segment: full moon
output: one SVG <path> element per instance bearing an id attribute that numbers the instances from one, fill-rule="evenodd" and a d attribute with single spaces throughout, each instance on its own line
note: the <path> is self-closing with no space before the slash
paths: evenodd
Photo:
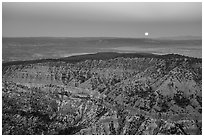
<path id="1" fill-rule="evenodd" d="M 145 36 L 148 36 L 150 34 L 147 32 L 145 32 Z"/>

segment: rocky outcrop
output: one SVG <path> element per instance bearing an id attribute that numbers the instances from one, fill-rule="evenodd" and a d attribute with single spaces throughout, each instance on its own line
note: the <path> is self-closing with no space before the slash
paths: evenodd
<path id="1" fill-rule="evenodd" d="M 162 134 L 202 134 L 202 72 L 202 61 L 199 59 L 173 55 L 166 55 L 158 57 L 120 57 L 103 60 L 91 60 L 81 61 L 74 63 L 69 63 L 62 61 L 52 61 L 30 64 L 23 64 L 7 65 L 3 67 L 2 104 L 2 122 L 3 127 L 2 130 L 3 134 L 65 134 L 87 134 L 132 135 L 149 134 L 153 135 Z"/>

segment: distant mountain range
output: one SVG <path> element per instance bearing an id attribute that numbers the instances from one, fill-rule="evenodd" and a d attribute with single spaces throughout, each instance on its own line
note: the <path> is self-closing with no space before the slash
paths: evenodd
<path id="1" fill-rule="evenodd" d="M 169 37 L 153 39 L 149 38 L 134 38 L 100 37 L 90 37 L 72 38 L 66 37 L 68 38 L 62 37 L 35 37 L 13 38 L 2 38 L 2 57 L 3 61 L 29 60 L 38 59 L 57 58 L 66 57 L 72 55 L 88 53 L 107 52 L 134 52 L 168 54 L 173 53 L 195 57 L 201 57 L 202 45 L 202 40 L 197 37 L 187 36 L 181 37 Z"/>
<path id="2" fill-rule="evenodd" d="M 54 39 L 81 39 L 88 40 L 92 39 L 92 40 L 96 39 L 94 40 L 101 39 L 167 39 L 172 40 L 170 39 L 175 40 L 201 40 L 202 38 L 202 36 L 194 36 L 188 35 L 185 35 L 181 36 L 173 36 L 157 37 L 153 37 L 155 38 L 150 37 L 146 38 L 148 37 L 138 37 L 140 38 L 134 37 L 51 37 L 47 36 L 46 38 L 46 36 L 38 37 L 2 37 L 5 38 L 26 38 L 28 39 L 33 38 L 31 39 L 35 38 L 39 39 L 41 38 L 45 39 L 43 38 Z"/>
<path id="3" fill-rule="evenodd" d="M 171 36 L 169 37 L 161 37 L 155 39 L 168 40 L 202 40 L 202 36 Z"/>

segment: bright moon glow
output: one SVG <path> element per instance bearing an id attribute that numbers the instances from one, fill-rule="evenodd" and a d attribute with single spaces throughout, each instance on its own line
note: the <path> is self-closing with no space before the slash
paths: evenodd
<path id="1" fill-rule="evenodd" d="M 145 32 L 145 36 L 148 36 L 149 35 L 148 32 Z"/>

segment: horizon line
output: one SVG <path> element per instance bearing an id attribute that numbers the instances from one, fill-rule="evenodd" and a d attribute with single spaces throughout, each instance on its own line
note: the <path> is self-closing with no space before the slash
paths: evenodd
<path id="1" fill-rule="evenodd" d="M 201 36 L 195 35 L 177 35 L 175 36 L 167 36 L 161 37 L 163 36 L 155 37 L 150 37 L 148 36 L 144 37 L 146 36 L 142 37 L 131 37 L 115 36 L 2 36 L 2 38 L 125 38 L 138 39 L 136 38 L 143 39 L 154 39 L 165 38 L 169 38 L 184 37 L 198 37 L 202 39 L 202 34 Z"/>

